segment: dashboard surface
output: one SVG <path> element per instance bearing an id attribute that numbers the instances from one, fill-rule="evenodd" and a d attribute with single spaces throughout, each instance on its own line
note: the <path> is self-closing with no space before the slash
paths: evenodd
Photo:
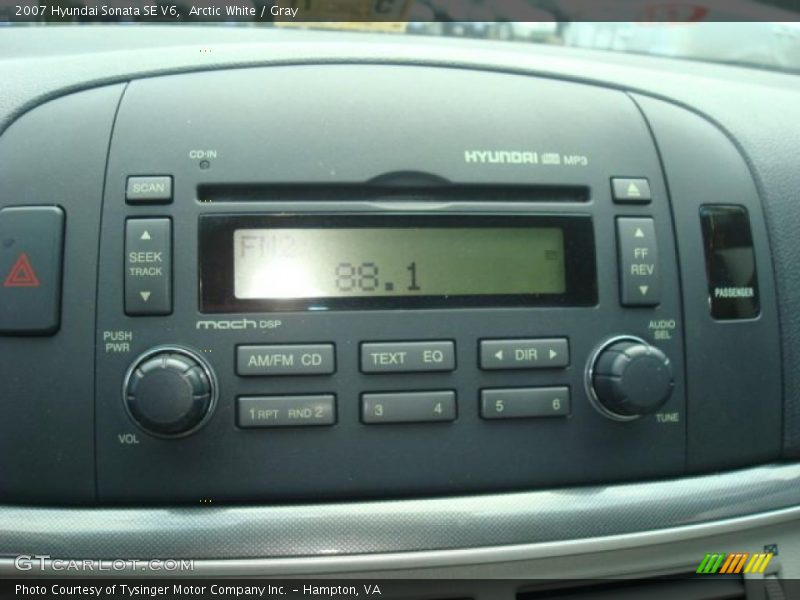
<path id="1" fill-rule="evenodd" d="M 319 504 L 274 502 L 297 498 L 297 490 L 273 496 L 272 506 L 136 507 L 136 484 L 113 499 L 129 506 L 109 508 L 59 507 L 54 505 L 91 503 L 74 483 L 85 479 L 95 485 L 94 465 L 26 454 L 11 469 L 52 471 L 54 476 L 32 487 L 36 508 L 19 501 L 0 509 L 0 553 L 14 555 L 36 538 L 54 540 L 64 553 L 83 556 L 137 554 L 145 546 L 162 554 L 202 559 L 308 557 L 326 554 L 402 553 L 564 542 L 562 553 L 598 550 L 597 546 L 568 544 L 598 537 L 614 547 L 612 538 L 655 530 L 687 539 L 700 535 L 690 527 L 718 522 L 722 533 L 754 517 L 792 521 L 800 501 L 797 466 L 787 462 L 800 455 L 800 375 L 794 367 L 800 352 L 800 250 L 795 243 L 800 224 L 800 176 L 795 157 L 800 155 L 800 84 L 791 76 L 729 67 L 559 48 L 514 48 L 503 44 L 421 39 L 414 43 L 389 36 L 300 32 L 230 32 L 213 28 L 181 28 L 155 48 L 150 41 L 159 28 L 114 28 L 113 36 L 99 26 L 86 30 L 7 30 L 0 35 L 0 73 L 5 83 L 0 94 L 0 131 L 18 147 L 42 148 L 54 131 L 68 136 L 82 131 L 84 148 L 100 148 L 69 155 L 59 145 L 42 166 L 59 156 L 58 170 L 82 174 L 69 183 L 99 204 L 97 190 L 109 185 L 117 171 L 107 170 L 102 131 L 51 114 L 53 129 L 14 138 L 14 124 L 49 100 L 86 101 L 64 109 L 91 112 L 93 121 L 109 124 L 119 117 L 115 100 L 124 94 L 143 94 L 163 76 L 204 77 L 215 70 L 230 78 L 250 67 L 338 68 L 355 64 L 385 70 L 412 66 L 464 72 L 472 69 L 492 78 L 504 74 L 548 80 L 546 85 L 581 85 L 621 96 L 638 119 L 643 113 L 661 152 L 652 158 L 665 172 L 664 190 L 683 196 L 738 185 L 696 170 L 698 162 L 727 154 L 703 155 L 703 147 L 670 130 L 683 118 L 690 128 L 709 127 L 730 147 L 764 212 L 763 225 L 751 210 L 752 225 L 756 234 L 768 233 L 770 255 L 758 254 L 766 332 L 750 339 L 752 345 L 735 348 L 722 332 L 714 345 L 700 328 L 685 334 L 711 344 L 693 355 L 687 338 L 686 368 L 690 391 L 708 398 L 707 412 L 688 422 L 718 435 L 722 443 L 708 446 L 700 433 L 671 441 L 690 457 L 658 480 L 604 484 L 525 491 L 522 479 L 504 488 L 507 493 L 474 495 L 481 488 L 462 487 L 454 498 L 423 498 L 425 490 L 413 490 L 407 499 Z M 63 331 L 75 333 L 70 343 L 37 360 L 36 369 L 58 375 L 38 380 L 15 376 L 15 390 L 46 396 L 54 384 L 93 396 L 95 365 L 92 354 L 74 357 L 83 364 L 67 373 L 59 369 L 60 357 L 96 345 L 94 315 L 65 299 Z M 749 380 L 748 393 L 759 401 L 762 412 L 726 405 L 727 392 L 710 386 L 736 386 L 735 379 L 704 381 L 700 373 L 724 361 L 727 352 L 765 362 Z M 29 443 L 47 444 L 53 428 L 74 423 L 70 434 L 85 453 L 102 448 L 103 438 L 94 439 L 94 420 L 115 419 L 99 409 L 77 418 L 67 403 L 60 407 L 64 420 L 45 425 Z M 782 429 L 782 435 L 750 440 L 755 454 L 742 460 L 730 459 L 729 445 L 759 427 Z M 93 274 L 65 264 L 65 286 L 96 288 Z M 22 430 L 0 438 L 2 454 L 19 456 Z M 321 572 L 325 566 L 281 563 L 277 572 Z M 97 255 L 98 221 L 93 234 L 77 242 L 87 255 Z M 673 207 L 678 248 L 688 248 L 679 211 Z M 31 204 L 38 191 L 31 185 L 23 202 Z M 47 499 L 47 486 L 56 486 L 61 495 Z M 515 557 L 533 557 L 538 551 L 530 548 Z M 158 495 L 143 493 L 140 499 L 158 502 Z M 631 536 L 623 545 L 648 544 Z M 591 102 L 586 104 L 584 116 L 593 119 Z M 402 557 L 383 565 L 404 566 Z M 335 570 L 356 570 L 346 562 Z M 7 162 L 6 181 L 14 181 Z M 191 541 L 215 541 L 202 547 Z M 0 366 L 5 382 L 12 376 Z M 85 170 L 87 161 L 101 168 Z M 108 208 L 102 218 L 116 218 Z"/>

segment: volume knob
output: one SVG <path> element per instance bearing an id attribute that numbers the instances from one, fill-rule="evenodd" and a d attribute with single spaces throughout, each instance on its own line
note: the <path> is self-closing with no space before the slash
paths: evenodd
<path id="1" fill-rule="evenodd" d="M 604 345 L 596 353 L 588 371 L 587 382 L 590 397 L 600 412 L 610 418 L 617 420 L 631 420 L 640 416 L 653 413 L 666 403 L 672 393 L 674 386 L 673 372 L 670 360 L 661 350 L 638 338 L 620 338 Z"/>
<path id="2" fill-rule="evenodd" d="M 161 437 L 180 437 L 193 432 L 203 424 L 213 409 L 216 399 L 215 381 L 210 367 L 197 354 L 181 348 L 165 347 L 152 350 L 136 360 L 129 370 L 124 384 L 124 400 L 127 411 L 132 420 L 148 433 Z"/>

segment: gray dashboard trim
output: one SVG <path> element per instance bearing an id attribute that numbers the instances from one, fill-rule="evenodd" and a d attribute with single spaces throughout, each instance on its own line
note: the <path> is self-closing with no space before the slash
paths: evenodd
<path id="1" fill-rule="evenodd" d="M 622 550 L 699 539 L 790 522 L 800 519 L 800 506 L 755 515 L 688 526 L 629 534 L 574 540 L 475 548 L 370 554 L 284 558 L 225 559 L 205 559 L 193 561 L 192 570 L 170 572 L 171 576 L 212 577 L 295 576 L 304 575 L 337 574 L 360 571 L 375 571 L 448 567 L 553 558 Z M 30 571 L 20 571 L 15 568 L 13 558 L 0 558 L 0 576 L 36 577 L 52 569 L 52 562 L 61 558 L 54 556 L 45 560 L 46 569 L 42 571 L 37 570 L 38 560 Z M 101 571 L 100 560 L 90 560 L 96 574 L 100 576 L 147 576 L 132 568 Z M 60 570 L 59 574 L 79 576 L 80 572 Z"/>
<path id="2" fill-rule="evenodd" d="M 647 543 L 648 536 L 662 536 L 668 542 L 671 528 L 685 528 L 683 535 L 707 535 L 715 526 L 721 532 L 746 528 L 776 519 L 791 519 L 800 517 L 800 464 L 764 466 L 715 475 L 621 485 L 448 498 L 266 507 L 231 506 L 184 508 L 105 509 L 9 507 L 0 508 L 0 556 L 35 555 L 81 559 L 108 560 L 135 557 L 207 560 L 210 574 L 227 564 L 237 573 L 254 569 L 263 570 L 274 563 L 247 562 L 255 558 L 287 559 L 273 564 L 276 572 L 305 568 L 316 571 L 354 568 L 358 555 L 384 554 L 382 565 L 407 566 L 417 560 L 472 560 L 469 554 L 457 554 L 465 549 L 483 549 L 473 559 L 486 561 L 493 548 L 499 560 L 557 552 L 580 553 L 603 545 Z M 329 557 L 324 564 L 290 560 L 302 557 Z M 222 557 L 245 561 L 228 563 L 212 560 Z M 407 559 L 401 553 L 423 553 Z M 436 558 L 441 551 L 457 552 Z M 606 540 L 624 535 L 625 540 Z M 498 554 L 497 546 L 509 547 Z"/>
<path id="3" fill-rule="evenodd" d="M 717 521 L 696 525 L 613 536 L 605 536 L 585 539 L 474 548 L 334 556 L 282 558 L 197 560 L 193 562 L 193 570 L 171 572 L 171 575 L 182 575 L 192 577 L 236 577 L 337 574 L 359 571 L 379 571 L 435 568 L 553 558 L 622 550 L 701 539 L 731 533 L 741 533 L 745 531 L 800 520 L 800 506 L 740 518 Z M 14 568 L 14 560 L 0 558 L 0 575 L 37 576 L 36 570 L 22 574 Z M 142 576 L 141 571 L 127 569 L 113 573 L 117 575 Z M 100 564 L 98 560 L 91 563 L 96 566 Z M 101 574 L 112 574 L 107 570 Z"/>

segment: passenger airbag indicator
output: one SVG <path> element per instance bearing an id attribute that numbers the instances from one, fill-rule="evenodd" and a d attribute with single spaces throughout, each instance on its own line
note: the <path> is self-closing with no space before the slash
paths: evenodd
<path id="1" fill-rule="evenodd" d="M 709 305 L 712 317 L 723 320 L 753 318 L 760 314 L 760 306 L 756 268 L 748 213 L 744 207 L 727 205 L 705 205 L 700 207 L 700 213 L 704 243 Z"/>

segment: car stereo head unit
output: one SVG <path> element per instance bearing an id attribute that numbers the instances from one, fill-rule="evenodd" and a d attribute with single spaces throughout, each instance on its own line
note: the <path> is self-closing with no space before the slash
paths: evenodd
<path id="1" fill-rule="evenodd" d="M 473 69 L 391 65 L 328 64 L 228 70 L 146 78 L 68 95 L 26 112 L 1 136 L 0 252 L 0 302 L 13 309 L 0 312 L 0 391 L 7 399 L 0 425 L 0 493 L 4 502 L 196 503 L 304 501 L 471 493 L 631 481 L 762 462 L 780 456 L 781 362 L 772 269 L 762 210 L 746 161 L 723 133 L 695 113 L 632 93 L 569 82 Z M 29 456 L 14 451 L 27 443 L 40 449 Z M 51 177 L 35 177 L 45 164 Z"/>
<path id="2" fill-rule="evenodd" d="M 143 120 L 134 107 L 149 100 L 129 89 L 115 126 L 103 219 L 102 239 L 98 328 L 111 338 L 98 346 L 98 492 L 104 501 L 163 499 L 167 480 L 171 500 L 233 500 L 387 496 L 478 491 L 606 481 L 683 472 L 686 452 L 686 410 L 679 280 L 671 216 L 658 156 L 640 114 L 628 99 L 613 92 L 542 81 L 531 87 L 512 76 L 470 74 L 467 87 L 454 70 L 437 71 L 434 89 L 459 89 L 469 115 L 503 113 L 505 125 L 489 133 L 463 113 L 459 122 L 434 117 L 443 101 L 419 101 L 408 130 L 375 113 L 371 99 L 360 96 L 370 148 L 359 147 L 346 119 L 317 119 L 309 109 L 307 128 L 286 127 L 297 115 L 278 102 L 267 112 L 254 112 L 243 95 L 240 114 L 259 114 L 254 120 L 236 118 L 236 105 L 223 115 L 205 102 L 188 103 L 190 115 Z M 475 96 L 476 78 L 523 84 L 503 101 Z M 382 106 L 397 85 L 398 98 L 420 84 L 402 69 L 378 88 Z M 269 72 L 270 81 L 294 95 L 291 70 Z M 527 94 L 537 103 L 533 111 L 517 100 Z M 591 105 L 604 119 L 570 107 Z M 431 128 L 420 147 L 420 118 Z M 191 148 L 215 147 L 198 161 Z M 203 123 L 204 142 L 194 136 L 194 123 Z M 252 87 L 253 98 L 274 87 Z M 126 149 L 151 147 L 146 157 Z M 203 98 L 207 88 L 188 86 Z"/>
<path id="3" fill-rule="evenodd" d="M 97 491 L 101 501 L 246 501 L 409 496 L 599 483 L 686 473 L 689 443 L 720 454 L 702 442 L 711 425 L 691 439 L 686 394 L 685 331 L 698 349 L 723 331 L 709 311 L 706 271 L 718 274 L 719 315 L 752 315 L 768 304 L 763 292 L 756 303 L 739 297 L 746 291 L 758 292 L 752 270 L 728 268 L 748 236 L 719 234 L 720 224 L 743 220 L 713 214 L 709 270 L 703 263 L 703 247 L 687 256 L 693 288 L 691 329 L 685 321 L 673 211 L 683 210 L 684 230 L 702 236 L 699 206 L 721 201 L 719 194 L 691 195 L 671 207 L 658 151 L 641 112 L 629 96 L 613 90 L 495 73 L 441 69 L 318 66 L 319 77 L 299 76 L 294 68 L 187 75 L 137 81 L 126 89 L 114 126 L 107 166 L 98 277 L 96 384 Z M 352 108 L 361 116 L 364 135 L 352 136 Z M 707 394 L 691 406 L 692 414 L 706 414 Z M 725 200 L 739 198 L 728 185 Z M 414 111 L 403 101 L 413 94 Z"/>

